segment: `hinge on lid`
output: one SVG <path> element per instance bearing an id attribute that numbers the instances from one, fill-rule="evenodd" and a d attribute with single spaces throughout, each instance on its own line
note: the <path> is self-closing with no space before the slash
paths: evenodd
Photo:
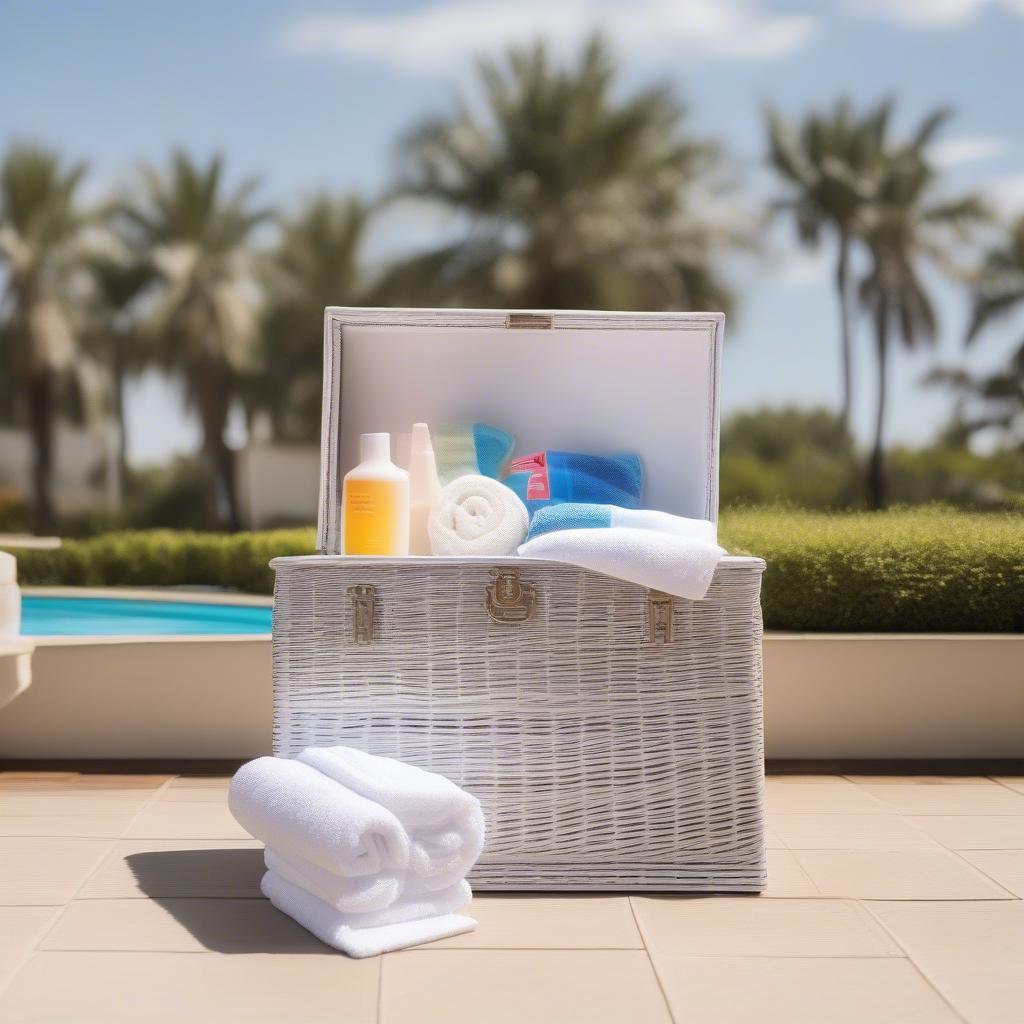
<path id="1" fill-rule="evenodd" d="M 648 609 L 649 639 L 651 643 L 671 643 L 672 637 L 673 599 L 671 595 L 659 591 L 648 590 Z"/>
<path id="2" fill-rule="evenodd" d="M 509 313 L 506 318 L 506 328 L 519 329 L 553 329 L 553 318 L 549 315 L 526 313 Z"/>
<path id="3" fill-rule="evenodd" d="M 370 585 L 358 585 L 347 588 L 351 599 L 352 639 L 356 645 L 367 645 L 372 643 L 374 627 L 374 605 L 376 593 L 376 588 Z"/>

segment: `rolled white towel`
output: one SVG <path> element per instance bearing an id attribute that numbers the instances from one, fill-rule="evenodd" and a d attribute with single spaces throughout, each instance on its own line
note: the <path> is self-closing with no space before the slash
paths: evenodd
<path id="1" fill-rule="evenodd" d="M 456 900 L 455 906 L 462 906 L 469 894 L 468 886 L 455 888 L 451 893 L 441 894 L 434 900 L 425 900 L 395 908 L 398 921 L 390 914 L 343 914 L 306 890 L 290 883 L 272 871 L 267 871 L 261 882 L 261 890 L 276 908 L 291 917 L 323 942 L 353 957 L 362 958 L 471 931 L 477 926 L 474 919 L 447 911 L 443 908 Z M 422 916 L 410 917 L 404 915 L 422 912 Z"/>
<path id="2" fill-rule="evenodd" d="M 270 847 L 289 852 L 330 872 L 354 877 L 403 874 L 410 863 L 409 836 L 397 817 L 384 807 L 344 787 L 308 764 L 284 758 L 262 757 L 241 766 L 229 787 L 229 808 L 242 827 Z"/>
<path id="3" fill-rule="evenodd" d="M 328 748 L 308 748 L 298 755 L 298 761 L 310 766 L 354 793 L 385 808 L 392 813 L 407 831 L 410 851 L 405 892 L 413 892 L 447 887 L 464 877 L 480 855 L 484 844 L 485 822 L 479 801 L 443 776 L 391 758 L 376 756 L 350 747 L 339 746 Z"/>
<path id="4" fill-rule="evenodd" d="M 718 563 L 725 551 L 713 541 L 653 530 L 614 526 L 609 528 L 566 529 L 540 535 L 520 546 L 518 552 L 519 556 L 568 563 L 682 598 L 698 600 L 706 595 Z"/>
<path id="5" fill-rule="evenodd" d="M 434 556 L 499 556 L 513 554 L 526 536 L 529 518 L 525 505 L 510 488 L 490 477 L 467 475 L 456 479 L 443 488 L 437 502 L 431 511 L 428 530 Z"/>
<path id="6" fill-rule="evenodd" d="M 267 847 L 264 852 L 264 861 L 268 870 L 291 884 L 305 889 L 342 913 L 361 914 L 380 911 L 398 902 L 402 896 L 406 880 L 404 875 L 389 873 L 351 877 L 338 874 L 295 855 L 293 851 Z"/>

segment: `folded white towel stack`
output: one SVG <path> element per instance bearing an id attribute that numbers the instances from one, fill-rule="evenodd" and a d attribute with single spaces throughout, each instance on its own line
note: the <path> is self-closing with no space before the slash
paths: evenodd
<path id="1" fill-rule="evenodd" d="M 294 760 L 264 757 L 244 765 L 232 779 L 228 806 L 242 827 L 266 844 L 266 873 L 260 887 L 273 904 L 325 942 L 354 957 L 363 957 L 472 930 L 477 922 L 456 913 L 473 895 L 465 878 L 483 848 L 484 820 L 478 800 L 441 776 L 392 760 L 344 747 L 307 749 Z"/>

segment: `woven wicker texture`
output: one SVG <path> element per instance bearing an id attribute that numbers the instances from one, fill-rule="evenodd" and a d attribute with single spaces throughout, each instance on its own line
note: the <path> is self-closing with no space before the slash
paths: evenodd
<path id="1" fill-rule="evenodd" d="M 484 806 L 489 830 L 485 852 L 470 879 L 477 889 L 758 891 L 764 887 L 760 578 L 764 563 L 748 557 L 722 561 L 705 601 L 673 601 L 671 642 L 651 641 L 647 590 L 567 565 L 519 559 L 485 563 L 430 560 L 361 560 L 319 556 L 277 560 L 273 640 L 275 753 L 288 757 L 311 745 L 346 744 L 440 772 L 475 794 Z M 491 622 L 484 605 L 491 567 L 514 564 L 538 595 L 534 617 L 513 625 Z M 350 588 L 358 584 L 375 587 L 373 642 L 354 643 Z"/>

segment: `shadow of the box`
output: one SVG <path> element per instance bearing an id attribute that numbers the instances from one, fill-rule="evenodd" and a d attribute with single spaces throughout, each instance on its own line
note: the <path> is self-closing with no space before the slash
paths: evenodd
<path id="1" fill-rule="evenodd" d="M 323 953 L 331 951 L 288 917 L 275 909 L 260 893 L 259 882 L 265 870 L 262 849 L 215 848 L 199 850 L 176 850 L 141 852 L 125 857 L 140 890 L 174 917 L 206 949 L 222 953 Z"/>

